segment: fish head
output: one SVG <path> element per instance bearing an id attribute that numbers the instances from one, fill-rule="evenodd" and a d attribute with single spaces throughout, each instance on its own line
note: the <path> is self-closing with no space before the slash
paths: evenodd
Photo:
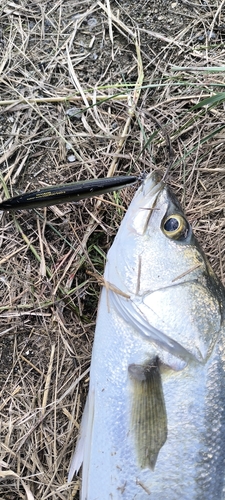
<path id="1" fill-rule="evenodd" d="M 172 341 L 161 346 L 174 354 L 177 345 L 181 347 L 178 355 L 182 356 L 182 348 L 200 362 L 204 362 L 210 354 L 216 342 L 224 320 L 225 302 L 224 288 L 213 271 L 196 238 L 179 202 L 170 188 L 159 178 L 158 174 L 153 173 L 147 178 L 134 197 L 119 230 L 108 256 L 108 263 L 105 276 L 107 280 L 123 293 L 127 295 L 127 299 L 117 297 L 114 302 L 120 303 L 120 312 L 125 310 L 125 300 L 127 300 L 126 311 L 130 311 L 126 316 L 130 321 L 135 317 L 135 325 L 139 315 L 139 331 L 149 328 L 149 338 L 153 338 L 150 332 L 157 331 L 163 335 L 158 338 L 162 341 L 164 335 Z"/>

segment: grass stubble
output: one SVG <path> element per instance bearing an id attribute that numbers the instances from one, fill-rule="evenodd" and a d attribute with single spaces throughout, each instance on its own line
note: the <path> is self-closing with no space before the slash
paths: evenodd
<path id="1" fill-rule="evenodd" d="M 166 15 L 172 30 L 152 28 L 153 17 L 142 19 L 154 16 L 155 2 L 147 1 L 142 4 L 142 15 L 138 15 L 131 2 L 73 0 L 52 2 L 10 1 L 2 0 L 0 8 L 1 27 L 0 36 L 0 169 L 2 198 L 49 185 L 90 178 L 123 174 L 137 174 L 154 169 L 167 173 L 167 179 L 177 193 L 213 267 L 224 282 L 225 260 L 224 173 L 225 169 L 224 112 L 225 30 L 224 25 L 225 1 L 215 1 L 204 5 L 199 0 L 168 3 Z M 134 192 L 134 187 L 115 193 L 77 203 L 11 214 L 1 213 L 0 246 L 0 350 L 1 354 L 0 375 L 0 497 L 6 500 L 38 500 L 79 498 L 79 477 L 68 485 L 67 473 L 88 389 L 89 368 L 97 306 L 106 255 Z M 158 20 L 166 4 L 159 2 L 156 16 Z M 170 21 L 177 18 L 177 25 Z"/>

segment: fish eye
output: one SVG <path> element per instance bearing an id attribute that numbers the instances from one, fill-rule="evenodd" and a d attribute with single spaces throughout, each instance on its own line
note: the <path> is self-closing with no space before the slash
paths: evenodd
<path id="1" fill-rule="evenodd" d="M 172 214 L 165 219 L 162 226 L 162 229 L 165 235 L 171 239 L 179 240 L 184 239 L 187 237 L 189 230 L 189 225 L 185 218 L 182 215 L 178 214 Z"/>

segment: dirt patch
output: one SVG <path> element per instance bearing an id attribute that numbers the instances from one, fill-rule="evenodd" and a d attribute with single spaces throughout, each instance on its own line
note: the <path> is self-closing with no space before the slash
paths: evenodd
<path id="1" fill-rule="evenodd" d="M 108 175 L 135 174 L 156 169 L 169 172 L 167 178 L 179 197 L 200 241 L 214 268 L 223 280 L 225 271 L 224 192 L 225 185 L 224 98 L 218 99 L 213 108 L 207 104 L 194 108 L 200 101 L 224 91 L 225 35 L 225 7 L 221 1 L 147 1 L 141 2 L 129 1 L 94 2 L 82 1 L 2 1 L 0 8 L 0 128 L 1 142 L 0 162 L 3 197 L 49 185 Z M 0 406 L 1 443 L 0 496 L 8 500 L 33 496 L 37 500 L 78 498 L 79 478 L 68 486 L 67 475 L 88 388 L 88 374 L 100 286 L 106 255 L 134 192 L 134 187 L 106 196 L 101 201 L 94 199 L 47 209 L 1 215 L 0 306 L 1 397 Z"/>

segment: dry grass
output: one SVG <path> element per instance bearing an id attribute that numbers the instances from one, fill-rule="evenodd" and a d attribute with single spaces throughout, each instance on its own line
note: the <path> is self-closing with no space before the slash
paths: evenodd
<path id="1" fill-rule="evenodd" d="M 165 173 L 169 168 L 168 178 L 182 202 L 214 269 L 224 280 L 225 264 L 225 223 L 224 210 L 225 162 L 224 97 L 211 109 L 207 103 L 203 107 L 192 109 L 199 101 L 224 90 L 225 53 L 224 44 L 225 31 L 224 24 L 225 2 L 219 0 L 204 4 L 200 1 L 168 2 L 167 12 L 163 3 L 145 0 L 141 9 L 132 2 L 71 0 L 63 1 L 2 0 L 0 8 L 1 27 L 0 49 L 2 53 L 0 64 L 0 128 L 1 132 L 0 157 L 2 196 L 48 185 L 101 176 L 126 173 L 136 174 L 144 170 L 159 169 Z M 0 497 L 6 500 L 24 499 L 35 500 L 78 498 L 79 480 L 67 485 L 67 472 L 88 387 L 89 366 L 99 290 L 99 276 L 103 273 L 106 252 L 115 234 L 133 193 L 131 188 L 114 195 L 44 210 L 1 215 L 0 292 L 1 296 L 0 313 L 1 386 L 0 415 L 1 436 Z M 201 70 L 207 66 L 216 68 L 213 72 Z"/>

